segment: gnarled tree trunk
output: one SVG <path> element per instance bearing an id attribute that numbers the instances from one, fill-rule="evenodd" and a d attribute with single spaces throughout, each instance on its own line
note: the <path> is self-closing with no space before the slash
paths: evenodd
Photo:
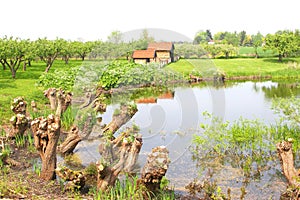
<path id="1" fill-rule="evenodd" d="M 147 162 L 142 171 L 141 178 L 138 180 L 139 184 L 143 184 L 149 191 L 153 191 L 153 192 L 157 191 L 160 187 L 160 184 L 163 177 L 166 174 L 170 161 L 168 154 L 169 153 L 165 146 L 160 146 L 152 149 L 152 152 L 148 155 Z"/>
<path id="2" fill-rule="evenodd" d="M 10 120 L 10 122 L 12 125 L 13 126 L 9 133 L 9 137 L 12 138 L 14 138 L 18 135 L 23 135 L 25 132 L 29 127 L 29 118 L 26 117 L 26 110 L 27 104 L 25 100 L 21 97 L 18 97 L 14 99 L 11 105 L 11 110 L 16 114 Z"/>
<path id="3" fill-rule="evenodd" d="M 101 144 L 99 147 L 99 151 L 102 156 L 102 161 L 97 163 L 97 169 L 98 173 L 97 178 L 97 189 L 104 191 L 109 187 L 114 185 L 116 180 L 117 180 L 118 176 L 121 171 L 128 172 L 132 171 L 133 168 L 136 163 L 142 144 L 142 140 L 141 135 L 133 135 L 132 130 L 133 129 L 129 129 L 120 135 L 112 141 L 107 140 L 109 144 Z"/>
<path id="4" fill-rule="evenodd" d="M 296 170 L 294 166 L 294 159 L 292 149 L 292 143 L 289 141 L 283 141 L 281 142 L 276 144 L 277 150 L 280 160 L 283 173 L 288 181 L 289 185 L 292 190 L 288 190 L 282 194 L 280 199 L 299 199 L 300 197 L 300 175 L 299 170 Z"/>
<path id="5" fill-rule="evenodd" d="M 34 136 L 34 143 L 36 148 L 39 152 L 42 162 L 42 167 L 40 177 L 45 180 L 51 180 L 55 179 L 56 157 L 56 151 L 58 139 L 59 139 L 61 123 L 60 122 L 60 118 L 51 114 L 46 119 L 42 117 L 36 119 L 31 122 L 31 125 Z"/>
<path id="6" fill-rule="evenodd" d="M 76 146 L 82 139 L 79 134 L 79 130 L 77 126 L 72 126 L 72 127 L 67 137 L 62 144 L 58 147 L 58 151 L 63 155 L 71 154 L 75 148 Z"/>
<path id="7" fill-rule="evenodd" d="M 282 141 L 282 142 L 276 144 L 278 154 L 279 156 L 283 172 L 289 183 L 289 185 L 293 186 L 298 187 L 300 186 L 300 182 L 299 180 L 300 176 L 299 172 L 295 169 L 294 165 L 294 161 L 292 149 L 292 143 L 287 141 Z"/>
<path id="8" fill-rule="evenodd" d="M 102 129 L 103 134 L 110 133 L 110 134 L 114 134 L 119 128 L 130 120 L 137 111 L 137 109 L 135 106 L 131 105 L 121 105 L 121 107 L 119 113 L 113 115 L 112 121 Z"/>

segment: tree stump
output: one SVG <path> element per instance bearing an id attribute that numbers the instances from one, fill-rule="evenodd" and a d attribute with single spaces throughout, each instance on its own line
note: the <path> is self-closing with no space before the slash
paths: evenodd
<path id="1" fill-rule="evenodd" d="M 138 184 L 143 184 L 149 191 L 153 191 L 154 192 L 158 190 L 159 190 L 161 181 L 162 179 L 165 175 L 167 171 L 170 161 L 168 154 L 169 153 L 166 147 L 162 146 L 158 146 L 160 147 L 153 148 L 147 159 L 147 162 L 142 171 L 141 177 L 138 182 L 140 183 Z"/>
<path id="2" fill-rule="evenodd" d="M 50 88 L 44 91 L 44 96 L 48 98 L 50 103 L 51 110 L 56 110 L 57 106 L 56 95 L 56 88 Z"/>
<path id="3" fill-rule="evenodd" d="M 293 186 L 294 187 L 299 187 L 300 185 L 299 177 L 300 177 L 299 171 L 296 170 L 294 166 L 294 161 L 292 149 L 292 143 L 289 141 L 283 141 L 281 142 L 276 144 L 277 151 L 279 156 L 283 173 L 288 181 L 289 185 Z"/>
<path id="4" fill-rule="evenodd" d="M 115 139 L 113 141 L 107 140 L 107 144 L 100 144 L 99 149 L 103 161 L 97 163 L 97 169 L 98 173 L 97 178 L 97 188 L 103 191 L 110 187 L 114 186 L 116 180 L 117 180 L 118 176 L 121 171 L 127 172 L 131 172 L 136 163 L 142 144 L 142 139 L 141 135 L 133 134 L 132 129 L 128 129 L 128 130 L 120 135 Z"/>
<path id="5" fill-rule="evenodd" d="M 67 182 L 66 183 L 64 189 L 66 191 L 72 191 L 80 189 L 84 187 L 86 179 L 82 171 L 74 171 L 66 167 L 62 167 L 62 168 L 59 167 L 55 169 L 56 174 L 62 179 Z"/>
<path id="6" fill-rule="evenodd" d="M 27 129 L 28 129 L 30 124 L 29 123 L 30 119 L 26 117 L 26 110 L 27 104 L 23 97 L 18 97 L 14 99 L 11 105 L 11 109 L 15 114 L 15 116 L 11 117 L 10 122 L 11 123 L 13 127 L 12 128 L 9 132 L 9 135 L 7 135 L 11 138 L 15 138 L 18 135 L 23 135 Z"/>
<path id="7" fill-rule="evenodd" d="M 10 119 L 10 123 L 11 123 L 13 127 L 10 131 L 9 134 L 9 138 L 14 138 L 19 135 L 24 135 L 25 131 L 29 128 L 29 119 L 23 114 L 17 114 Z"/>
<path id="8" fill-rule="evenodd" d="M 31 107 L 33 111 L 34 112 L 38 112 L 37 105 L 35 101 L 33 99 L 31 102 Z"/>
<path id="9" fill-rule="evenodd" d="M 34 143 L 36 148 L 39 152 L 42 162 L 42 167 L 40 177 L 45 180 L 51 180 L 55 179 L 56 157 L 56 151 L 58 139 L 59 139 L 61 123 L 60 125 L 60 118 L 51 114 L 46 119 L 42 117 L 38 118 L 37 118 L 31 122 L 31 125 L 34 136 Z"/>
<path id="10" fill-rule="evenodd" d="M 103 94 L 102 94 L 96 98 L 92 106 L 93 107 L 95 112 L 97 112 L 104 113 L 106 110 L 107 105 L 104 102 L 105 98 Z"/>
<path id="11" fill-rule="evenodd" d="M 18 97 L 14 99 L 11 105 L 11 110 L 16 114 L 24 114 L 24 115 L 26 114 L 26 110 L 27 104 L 23 97 Z"/>
<path id="12" fill-rule="evenodd" d="M 111 122 L 102 129 L 103 134 L 109 134 L 113 135 L 119 128 L 130 120 L 137 111 L 137 109 L 135 105 L 121 105 L 120 111 L 114 114 Z"/>
<path id="13" fill-rule="evenodd" d="M 82 139 L 80 135 L 79 134 L 79 130 L 77 126 L 72 126 L 70 132 L 69 132 L 67 137 L 64 141 L 58 148 L 59 152 L 63 155 L 71 154 L 77 145 Z"/>
<path id="14" fill-rule="evenodd" d="M 300 183 L 299 179 L 300 175 L 300 171 L 295 169 L 294 165 L 294 161 L 292 149 L 292 142 L 290 141 L 283 141 L 281 142 L 276 144 L 278 154 L 280 159 L 282 170 L 284 175 L 288 181 L 290 187 L 281 195 L 280 199 L 300 199 Z"/>

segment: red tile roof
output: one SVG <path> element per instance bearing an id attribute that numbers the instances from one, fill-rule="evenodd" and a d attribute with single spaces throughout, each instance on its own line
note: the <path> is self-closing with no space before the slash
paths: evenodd
<path id="1" fill-rule="evenodd" d="M 140 59 L 145 58 L 154 58 L 155 56 L 155 50 L 153 49 L 148 49 L 146 50 L 135 50 L 133 53 L 132 58 L 142 58 Z"/>
<path id="2" fill-rule="evenodd" d="M 171 42 L 156 42 L 154 43 L 149 43 L 148 45 L 148 49 L 162 50 L 166 50 L 171 51 L 171 50 L 173 47 L 173 43 Z"/>

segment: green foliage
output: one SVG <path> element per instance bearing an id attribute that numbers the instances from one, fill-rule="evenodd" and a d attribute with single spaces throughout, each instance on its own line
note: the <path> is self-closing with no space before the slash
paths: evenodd
<path id="1" fill-rule="evenodd" d="M 63 50 L 66 45 L 67 42 L 63 39 L 49 40 L 46 38 L 40 38 L 34 42 L 35 53 L 42 61 L 46 63 L 46 67 L 45 72 L 47 73 L 50 69 L 52 67 L 53 63 L 55 60 Z"/>
<path id="2" fill-rule="evenodd" d="M 166 82 L 178 77 L 175 73 L 167 70 L 161 69 L 154 65 L 147 65 L 147 66 L 134 63 L 130 62 L 126 62 L 114 61 L 104 66 L 99 82 L 99 85 L 104 88 L 107 89 L 115 88 L 123 86 L 127 86 L 148 85 L 152 83 L 155 83 L 159 85 L 165 84 Z"/>
<path id="3" fill-rule="evenodd" d="M 74 68 L 69 68 L 61 70 L 58 69 L 56 70 L 52 73 L 42 73 L 42 74 L 39 78 L 37 84 L 42 87 L 46 89 L 46 88 L 50 88 L 52 87 L 57 88 L 61 88 L 66 91 L 71 91 L 73 88 L 75 79 L 78 71 L 78 67 L 72 67 Z"/>
<path id="4" fill-rule="evenodd" d="M 296 152 L 300 147 L 299 135 L 300 131 L 300 98 L 293 95 L 291 97 L 287 98 L 277 98 L 273 100 L 272 104 L 272 108 L 280 117 L 279 121 L 277 122 L 277 126 L 271 126 L 270 132 L 271 131 L 276 137 L 276 141 L 288 140 L 292 139 L 293 141 L 293 148 Z"/>
<path id="5" fill-rule="evenodd" d="M 256 120 L 247 120 L 242 118 L 232 123 L 224 122 L 219 118 L 206 112 L 202 114 L 206 120 L 210 120 L 212 124 L 201 124 L 200 126 L 204 131 L 194 135 L 193 139 L 195 160 L 196 159 L 200 162 L 205 162 L 207 167 L 211 167 L 217 164 L 216 160 L 224 164 L 230 164 L 234 167 L 241 167 L 244 171 L 246 176 L 254 176 L 256 172 L 254 166 L 261 168 L 265 166 L 270 159 L 271 161 L 276 154 L 270 150 L 275 148 L 272 135 L 270 134 L 269 129 L 265 124 Z"/>
<path id="6" fill-rule="evenodd" d="M 68 107 L 66 111 L 62 114 L 61 121 L 62 126 L 65 130 L 69 130 L 74 123 L 75 120 L 75 116 L 77 112 L 75 108 L 69 107 Z"/>
<path id="7" fill-rule="evenodd" d="M 0 38 L 0 62 L 2 65 L 4 70 L 7 68 L 9 68 L 11 72 L 12 76 L 12 78 L 16 78 L 16 73 L 19 68 L 23 62 L 27 61 L 32 59 L 34 54 L 33 51 L 32 43 L 28 40 L 22 40 L 18 38 L 9 37 L 11 38 L 3 37 L 5 38 Z"/>
<path id="8" fill-rule="evenodd" d="M 94 176 L 92 175 L 97 175 L 97 168 L 96 163 L 92 163 L 94 162 L 91 163 L 85 168 L 84 173 L 87 175 L 89 175 Z"/>
<path id="9" fill-rule="evenodd" d="M 156 194 L 153 194 L 145 191 L 145 187 L 144 189 L 141 185 L 138 186 L 137 182 L 138 178 L 137 176 L 133 177 L 126 175 L 125 179 L 123 180 L 117 180 L 114 187 L 109 190 L 105 191 L 100 191 L 102 190 L 96 191 L 95 189 L 90 192 L 94 194 L 94 199 L 101 200 L 106 200 L 117 199 L 121 200 L 136 199 L 141 199 L 166 200 L 170 200 L 175 199 L 175 196 L 173 192 L 170 193 L 170 192 L 162 190 Z"/>
<path id="10" fill-rule="evenodd" d="M 266 37 L 265 41 L 266 43 L 265 48 L 269 48 L 279 53 L 278 54 L 279 61 L 282 61 L 283 56 L 287 56 L 298 50 L 299 50 L 299 42 L 294 32 L 286 31 L 279 31 L 275 34 L 268 34 Z"/>

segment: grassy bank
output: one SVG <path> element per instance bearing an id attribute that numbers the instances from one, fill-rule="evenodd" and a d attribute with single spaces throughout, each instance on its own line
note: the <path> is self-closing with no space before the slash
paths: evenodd
<path id="1" fill-rule="evenodd" d="M 9 69 L 5 70 L 1 70 L 0 77 L 0 124 L 8 123 L 10 118 L 14 114 L 10 109 L 10 104 L 12 100 L 16 97 L 20 96 L 24 97 L 28 104 L 33 100 L 37 102 L 39 108 L 43 109 L 43 105 L 48 101 L 43 95 L 43 88 L 39 88 L 36 83 L 40 75 L 44 72 L 45 68 L 45 63 L 41 62 L 32 62 L 32 66 L 27 67 L 26 71 L 22 71 L 21 68 L 17 73 L 16 79 L 12 79 Z M 54 63 L 49 73 L 52 73 L 54 70 L 59 69 L 69 68 L 80 65 L 83 62 L 72 60 L 68 66 L 62 60 L 58 60 L 54 62 Z"/>
<path id="2" fill-rule="evenodd" d="M 265 76 L 270 75 L 274 78 L 300 78 L 300 58 L 286 59 L 280 63 L 277 58 L 265 58 L 261 59 L 249 58 L 237 58 L 235 59 L 182 59 L 175 63 L 169 64 L 166 68 L 174 70 L 182 74 L 187 77 L 190 74 L 200 75 L 204 76 L 212 72 L 217 70 L 225 73 L 226 77 L 243 76 L 249 76 L 258 75 Z"/>

